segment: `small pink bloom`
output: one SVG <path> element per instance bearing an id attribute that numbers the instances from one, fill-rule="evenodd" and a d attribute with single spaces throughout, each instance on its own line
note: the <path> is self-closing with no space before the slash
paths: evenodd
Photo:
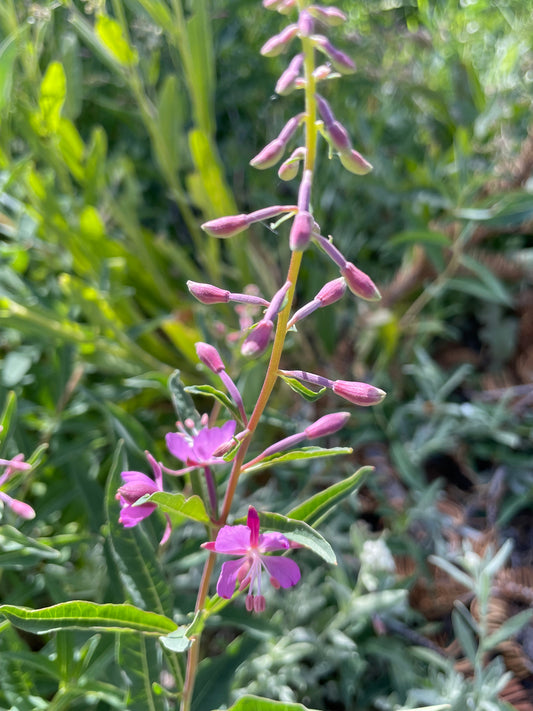
<path id="1" fill-rule="evenodd" d="M 36 515 L 34 509 L 28 504 L 12 497 L 3 491 L 0 491 L 0 501 L 7 506 L 17 515 L 27 519 L 33 519 Z M 31 465 L 23 460 L 24 454 L 18 454 L 12 459 L 8 460 L 4 459 L 0 459 L 0 466 L 7 467 L 0 477 L 0 487 L 8 480 L 15 471 L 22 471 L 31 469 Z"/>
<path id="2" fill-rule="evenodd" d="M 195 434 L 190 434 L 183 432 L 168 433 L 165 438 L 168 449 L 173 456 L 185 463 L 187 467 L 195 468 L 200 467 L 207 467 L 225 462 L 222 457 L 216 455 L 218 449 L 231 442 L 236 428 L 235 420 L 230 420 L 220 427 L 205 427 Z"/>
<path id="3" fill-rule="evenodd" d="M 239 583 L 239 591 L 249 586 L 249 590 L 246 599 L 246 607 L 248 611 L 262 612 L 265 608 L 265 600 L 261 590 L 261 576 L 263 568 L 270 577 L 271 584 L 276 588 L 288 588 L 294 586 L 300 579 L 301 575 L 298 565 L 293 561 L 284 557 L 272 557 L 265 554 L 274 551 L 291 549 L 291 542 L 280 533 L 259 534 L 260 522 L 256 509 L 250 505 L 246 525 L 225 526 L 221 528 L 214 542 L 204 543 L 202 547 L 217 553 L 240 556 L 237 560 L 226 561 L 223 565 L 217 585 L 217 595 L 228 600 L 234 595 L 236 581 Z"/>
<path id="4" fill-rule="evenodd" d="M 161 467 L 149 452 L 145 452 L 147 458 L 152 468 L 154 479 L 139 471 L 125 471 L 121 473 L 124 484 L 119 488 L 115 497 L 119 502 L 121 509 L 118 521 L 123 524 L 125 528 L 130 528 L 135 526 L 150 515 L 158 506 L 150 502 L 143 504 L 135 505 L 137 501 L 147 494 L 163 491 L 162 472 Z M 162 545 L 167 541 L 171 531 L 170 518 L 166 514 L 167 524 L 160 545 Z"/>
<path id="5" fill-rule="evenodd" d="M 359 382 L 338 380 L 333 382 L 332 390 L 338 395 L 355 404 L 361 406 L 370 406 L 378 404 L 383 400 L 386 394 L 384 391 L 369 384 Z"/>

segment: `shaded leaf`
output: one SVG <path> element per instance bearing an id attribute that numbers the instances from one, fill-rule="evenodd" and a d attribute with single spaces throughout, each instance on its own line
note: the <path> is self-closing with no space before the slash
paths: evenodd
<path id="1" fill-rule="evenodd" d="M 276 465 L 294 461 L 305 460 L 334 456 L 351 454 L 353 452 L 352 448 L 346 447 L 324 448 L 311 446 L 288 452 L 274 454 L 264 459 L 256 464 L 245 469 L 246 474 L 251 474 Z"/>

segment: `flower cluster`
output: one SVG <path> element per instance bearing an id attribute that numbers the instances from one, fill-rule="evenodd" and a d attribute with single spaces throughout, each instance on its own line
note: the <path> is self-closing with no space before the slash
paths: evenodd
<path id="1" fill-rule="evenodd" d="M 215 346 L 201 341 L 195 345 L 199 361 L 218 379 L 225 390 L 222 401 L 232 400 L 231 409 L 238 420 L 229 420 L 220 426 L 211 426 L 205 414 L 198 425 L 191 421 L 178 422 L 177 431 L 166 434 L 167 451 L 184 465 L 179 469 L 170 469 L 146 453 L 153 472 L 153 479 L 140 472 L 122 472 L 124 483 L 116 493 L 121 507 L 120 520 L 125 526 L 134 526 L 157 508 L 148 496 L 163 490 L 163 472 L 175 476 L 198 471 L 205 477 L 207 507 L 211 518 L 212 539 L 202 546 L 212 553 L 238 557 L 223 563 L 217 586 L 218 595 L 229 600 L 236 590 L 247 590 L 246 609 L 260 613 L 266 607 L 261 585 L 262 571 L 266 571 L 274 588 L 295 586 L 301 576 L 297 564 L 288 558 L 268 555 L 295 547 L 286 536 L 275 532 L 260 533 L 260 514 L 250 505 L 246 525 L 226 525 L 239 474 L 269 465 L 276 455 L 305 441 L 332 435 L 345 426 L 349 412 L 331 412 L 270 446 L 246 461 L 247 450 L 276 380 L 310 384 L 327 390 L 359 407 L 379 404 L 385 395 L 381 389 L 367 383 L 334 379 L 301 370 L 282 370 L 279 366 L 283 344 L 288 330 L 320 308 L 328 307 L 341 299 L 347 291 L 370 302 L 381 299 L 374 281 L 341 253 L 331 236 L 325 237 L 313 211 L 312 196 L 316 165 L 316 141 L 320 135 L 327 143 L 330 157 L 335 155 L 346 170 L 358 176 L 366 175 L 373 167 L 354 147 L 346 128 L 337 120 L 321 89 L 325 81 L 356 71 L 355 63 L 323 34 L 347 19 L 339 9 L 289 0 L 263 0 L 264 8 L 295 17 L 280 32 L 266 41 L 260 53 L 269 58 L 287 53 L 297 39 L 302 48 L 292 56 L 276 84 L 276 92 L 284 97 L 294 91 L 305 92 L 305 110 L 291 117 L 282 128 L 250 161 L 251 166 L 263 171 L 281 163 L 277 175 L 286 182 L 302 176 L 295 192 L 296 204 L 267 206 L 248 213 L 214 218 L 201 225 L 205 233 L 216 238 L 228 239 L 261 222 L 275 220 L 277 225 L 288 224 L 288 246 L 292 258 L 286 278 L 269 298 L 264 298 L 257 289 L 234 292 L 222 286 L 188 280 L 188 291 L 203 305 L 238 304 L 241 330 L 227 341 L 231 346 L 236 340 L 243 358 L 256 358 L 268 351 L 272 338 L 276 339 L 259 398 L 249 410 L 238 385 Z M 324 284 L 312 300 L 292 311 L 302 254 L 312 246 L 330 259 L 338 270 L 338 276 Z M 218 488 L 211 468 L 227 466 L 232 459 L 221 515 L 218 511 Z M 315 67 L 315 54 L 324 56 L 324 63 Z M 168 539 L 171 524 L 168 519 L 162 543 Z M 205 600 L 206 590 L 202 590 L 197 605 L 201 606 Z"/>

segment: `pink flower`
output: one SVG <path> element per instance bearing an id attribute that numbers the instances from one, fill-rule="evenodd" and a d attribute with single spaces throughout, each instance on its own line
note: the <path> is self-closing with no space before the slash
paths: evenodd
<path id="1" fill-rule="evenodd" d="M 261 574 L 263 569 L 268 573 L 272 585 L 276 588 L 288 588 L 295 585 L 300 579 L 300 571 L 296 562 L 284 557 L 271 557 L 266 554 L 272 551 L 291 549 L 291 542 L 280 533 L 259 534 L 260 523 L 258 513 L 254 507 L 250 506 L 246 525 L 223 526 L 220 530 L 215 541 L 202 544 L 202 548 L 219 553 L 241 556 L 237 559 L 224 562 L 217 584 L 217 592 L 220 597 L 230 599 L 235 591 L 235 583 L 239 581 L 239 590 L 243 590 L 249 585 L 249 590 L 246 599 L 246 610 L 261 612 L 265 610 L 265 599 L 261 592 Z"/>
<path id="2" fill-rule="evenodd" d="M 135 505 L 138 500 L 148 494 L 163 491 L 162 474 L 161 467 L 149 452 L 145 452 L 153 471 L 155 481 L 148 476 L 138 471 L 125 471 L 120 474 L 125 484 L 119 488 L 115 497 L 119 502 L 121 507 L 119 522 L 123 524 L 125 528 L 133 527 L 146 518 L 158 507 L 155 503 L 148 503 Z M 167 523 L 160 545 L 164 544 L 170 535 L 171 529 L 170 519 L 166 513 Z"/>
<path id="3" fill-rule="evenodd" d="M 230 420 L 220 427 L 205 427 L 196 433 L 190 434 L 182 428 L 181 432 L 167 433 L 166 438 L 167 447 L 171 454 L 186 464 L 187 468 L 208 467 L 214 464 L 225 463 L 222 457 L 217 452 L 225 445 L 231 445 L 237 422 Z"/>
<path id="4" fill-rule="evenodd" d="M 34 509 L 29 505 L 19 500 L 13 498 L 3 491 L 0 491 L 0 500 L 11 509 L 15 514 L 27 519 L 33 519 L 36 515 Z M 29 463 L 22 461 L 24 455 L 19 454 L 10 460 L 0 459 L 0 466 L 7 467 L 0 477 L 0 487 L 8 480 L 15 471 L 19 471 L 31 469 L 31 465 Z"/>

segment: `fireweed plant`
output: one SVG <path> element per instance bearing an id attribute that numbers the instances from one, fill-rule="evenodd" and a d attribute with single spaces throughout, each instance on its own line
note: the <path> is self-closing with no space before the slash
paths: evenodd
<path id="1" fill-rule="evenodd" d="M 218 378 L 228 394 L 219 395 L 235 416 L 216 427 L 206 414 L 177 422 L 177 431 L 166 434 L 166 447 L 179 466 L 171 468 L 157 462 L 150 453 L 146 453 L 154 478 L 138 471 L 122 471 L 123 483 L 116 495 L 121 508 L 119 521 L 126 527 L 136 526 L 164 502 L 163 475 L 191 477 L 194 491 L 202 498 L 208 518 L 209 540 L 202 545 L 208 552 L 196 600 L 196 622 L 186 630 L 187 665 L 181 700 L 181 711 L 189 711 L 199 660 L 200 636 L 204 620 L 227 601 L 246 591 L 245 606 L 251 614 L 265 611 L 264 583 L 267 578 L 274 588 L 290 588 L 298 583 L 301 571 L 293 558 L 281 555 L 306 545 L 318 551 L 328 545 L 305 521 L 304 510 L 296 508 L 287 517 L 270 512 L 259 512 L 250 504 L 246 520 L 228 525 L 239 477 L 265 467 L 290 450 L 296 458 L 311 457 L 314 450 L 293 449 L 302 442 L 322 438 L 342 429 L 350 415 L 343 411 L 329 413 L 299 432 L 282 439 L 251 459 L 246 458 L 275 384 L 282 380 L 301 393 L 310 392 L 308 385 L 318 387 L 319 393 L 330 390 L 346 402 L 361 406 L 376 405 L 386 393 L 368 383 L 329 379 L 325 375 L 279 368 L 287 332 L 317 309 L 329 306 L 343 297 L 347 289 L 360 298 L 373 302 L 381 297 L 371 278 L 346 259 L 313 217 L 313 181 L 317 168 L 317 143 L 320 136 L 328 142 L 330 159 L 334 153 L 345 169 L 361 177 L 373 167 L 352 147 L 350 137 L 319 90 L 324 82 L 355 71 L 354 61 L 333 45 L 325 33 L 344 22 L 345 16 L 337 7 L 312 5 L 305 0 L 263 0 L 264 7 L 288 17 L 289 24 L 263 45 L 260 53 L 268 58 L 287 53 L 299 43 L 298 50 L 277 82 L 276 92 L 283 96 L 298 90 L 304 95 L 304 110 L 288 120 L 282 131 L 251 160 L 252 166 L 263 171 L 281 163 L 291 143 L 297 143 L 277 171 L 281 180 L 290 181 L 300 176 L 296 205 L 274 205 L 246 214 L 233 215 L 211 220 L 201 226 L 213 238 L 229 239 L 256 223 L 276 218 L 275 229 L 290 222 L 289 236 L 290 260 L 285 281 L 269 300 L 255 293 L 234 293 L 220 286 L 188 281 L 190 293 L 204 305 L 230 303 L 255 307 L 261 315 L 255 323 L 246 325 L 239 337 L 241 355 L 251 359 L 271 350 L 261 390 L 252 409 L 229 374 L 216 347 L 202 342 L 195 344 L 199 360 Z M 317 248 L 338 267 L 339 277 L 325 284 L 310 302 L 293 312 L 293 300 L 304 253 L 309 249 Z M 215 476 L 217 468 L 232 466 L 221 499 Z M 210 598 L 213 574 L 220 564 L 222 560 L 215 595 Z M 169 515 L 161 545 L 172 535 Z M 308 509 L 324 505 L 325 499 L 311 501 Z M 317 56 L 325 61 L 317 65 Z"/>

